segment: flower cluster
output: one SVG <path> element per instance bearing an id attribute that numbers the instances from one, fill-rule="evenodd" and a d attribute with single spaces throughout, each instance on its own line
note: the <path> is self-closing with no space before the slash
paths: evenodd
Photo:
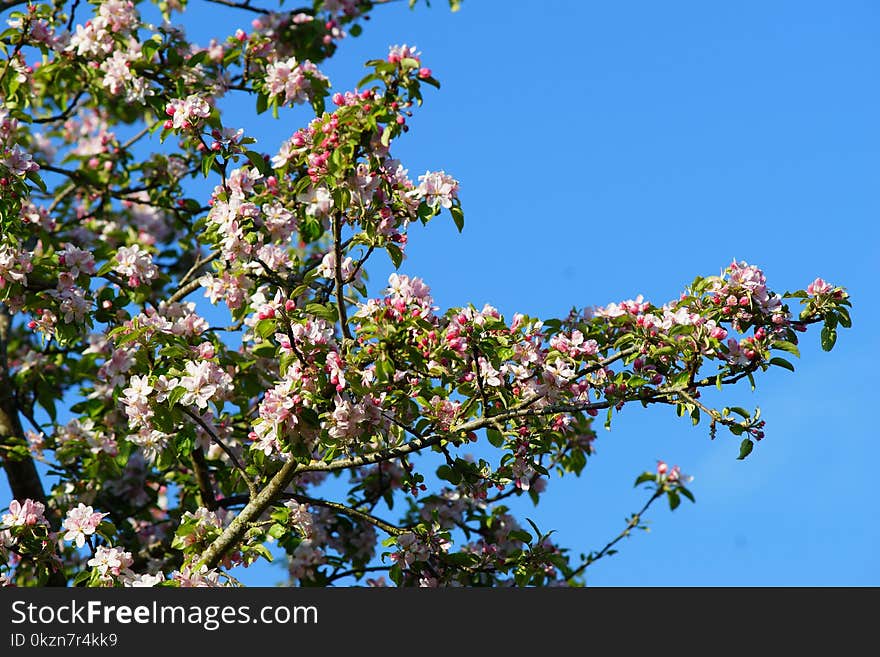
<path id="1" fill-rule="evenodd" d="M 69 510 L 63 522 L 63 527 L 66 531 L 63 538 L 67 541 L 72 541 L 78 548 L 82 548 L 91 535 L 95 534 L 102 521 L 109 514 L 103 513 L 95 512 L 92 507 L 79 503 L 76 507 Z"/>

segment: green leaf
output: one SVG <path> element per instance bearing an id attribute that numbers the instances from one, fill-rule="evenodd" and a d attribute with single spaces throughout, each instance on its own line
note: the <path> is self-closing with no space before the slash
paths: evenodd
<path id="1" fill-rule="evenodd" d="M 316 427 L 320 425 L 320 419 L 316 411 L 312 409 L 307 407 L 303 407 L 299 413 L 299 419 L 303 420 L 307 424 L 313 427 Z"/>
<path id="2" fill-rule="evenodd" d="M 389 244 L 385 247 L 390 257 L 395 268 L 399 268 L 403 260 L 403 252 L 397 245 L 393 244 Z"/>
<path id="3" fill-rule="evenodd" d="M 380 141 L 383 146 L 388 147 L 391 141 L 392 127 L 389 125 L 384 128 L 382 133 Z"/>
<path id="4" fill-rule="evenodd" d="M 337 321 L 338 318 L 336 306 L 332 305 L 325 305 L 317 303 L 308 303 L 305 308 L 306 313 L 322 318 L 332 323 Z"/>
<path id="5" fill-rule="evenodd" d="M 448 465 L 445 464 L 438 467 L 437 472 L 437 476 L 441 479 L 448 481 L 454 485 L 461 483 L 461 476 L 452 468 Z"/>
<path id="6" fill-rule="evenodd" d="M 273 319 L 262 319 L 264 320 L 259 320 L 255 326 L 255 332 L 261 337 L 265 339 L 273 335 L 277 330 L 277 322 Z"/>
<path id="7" fill-rule="evenodd" d="M 849 312 L 843 307 L 839 307 L 837 310 L 838 316 L 838 320 L 840 325 L 846 328 L 851 328 L 852 324 L 851 318 Z"/>
<path id="8" fill-rule="evenodd" d="M 36 171 L 28 171 L 25 176 L 32 182 L 42 191 L 45 193 L 48 190 L 45 183 Z"/>
<path id="9" fill-rule="evenodd" d="M 168 394 L 168 401 L 170 406 L 173 406 L 179 402 L 181 398 L 185 395 L 187 391 L 185 387 L 181 386 L 177 386 Z"/>
<path id="10" fill-rule="evenodd" d="M 504 443 L 504 438 L 501 432 L 495 429 L 489 428 L 486 431 L 488 440 L 493 446 L 497 448 L 501 448 Z"/>
<path id="11" fill-rule="evenodd" d="M 450 212 L 457 228 L 459 232 L 462 232 L 464 225 L 464 215 L 462 210 L 460 206 L 454 205 L 450 207 Z"/>
<path id="12" fill-rule="evenodd" d="M 268 102 L 269 98 L 267 94 L 263 93 L 259 93 L 257 97 L 256 108 L 257 114 L 261 114 L 265 112 L 268 108 Z"/>
<path id="13" fill-rule="evenodd" d="M 679 486 L 677 490 L 681 495 L 683 495 L 693 503 L 695 503 L 695 498 L 693 494 L 689 490 L 683 486 Z"/>
<path id="14" fill-rule="evenodd" d="M 749 438 L 745 438 L 742 442 L 740 446 L 740 452 L 737 460 L 742 460 L 746 458 L 752 451 L 754 447 L 754 443 Z"/>
<path id="15" fill-rule="evenodd" d="M 769 362 L 770 365 L 775 365 L 783 368 L 793 372 L 796 371 L 794 367 L 790 362 L 783 358 L 779 357 L 773 357 Z"/>
<path id="16" fill-rule="evenodd" d="M 215 161 L 217 156 L 216 153 L 211 153 L 211 154 L 203 158 L 201 165 L 201 170 L 204 176 L 207 178 Z"/>
<path id="17" fill-rule="evenodd" d="M 772 347 L 776 349 L 780 349 L 788 352 L 798 357 L 800 357 L 799 349 L 796 345 L 790 342 L 786 341 L 772 341 Z"/>
<path id="18" fill-rule="evenodd" d="M 667 491 L 667 496 L 670 508 L 670 510 L 675 510 L 680 504 L 680 498 L 677 492 L 673 490 L 669 490 L 671 491 Z"/>
<path id="19" fill-rule="evenodd" d="M 271 167 L 266 161 L 261 154 L 254 151 L 248 150 L 245 154 L 252 164 L 259 172 L 265 176 L 271 175 L 272 171 L 273 171 Z"/>
<path id="20" fill-rule="evenodd" d="M 821 346 L 824 351 L 831 351 L 836 343 L 837 335 L 836 329 L 826 325 L 821 332 Z"/>
<path id="21" fill-rule="evenodd" d="M 524 530 L 519 529 L 517 530 L 513 530 L 509 532 L 508 537 L 511 539 L 518 540 L 528 545 L 532 543 L 533 538 L 531 534 Z"/>
<path id="22" fill-rule="evenodd" d="M 649 472 L 643 472 L 636 480 L 633 486 L 638 486 L 643 483 L 648 482 L 652 482 L 656 481 L 656 477 L 653 473 Z"/>
<path id="23" fill-rule="evenodd" d="M 375 73 L 371 73 L 366 76 L 360 80 L 356 86 L 356 88 L 363 88 L 367 83 L 380 78 Z"/>

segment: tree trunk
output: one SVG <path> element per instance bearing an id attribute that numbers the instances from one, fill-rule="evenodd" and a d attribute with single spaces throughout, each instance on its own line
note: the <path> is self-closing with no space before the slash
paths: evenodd
<path id="1" fill-rule="evenodd" d="M 7 355 L 7 345 L 8 335 L 11 324 L 11 317 L 6 307 L 0 303 L 0 447 L 9 445 L 16 438 L 23 438 L 24 434 L 15 400 L 14 390 L 9 371 Z M 60 516 L 49 509 L 45 492 L 33 459 L 29 454 L 15 458 L 8 458 L 6 450 L 0 449 L 0 457 L 12 494 L 12 498 L 21 501 L 28 498 L 46 505 L 46 516 L 53 530 L 57 531 L 61 527 Z M 53 586 L 66 586 L 66 579 L 61 571 L 50 575 L 48 585 Z"/>

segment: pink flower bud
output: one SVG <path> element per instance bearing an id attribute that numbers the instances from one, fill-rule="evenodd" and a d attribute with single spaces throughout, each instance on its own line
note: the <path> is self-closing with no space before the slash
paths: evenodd
<path id="1" fill-rule="evenodd" d="M 816 278 L 809 286 L 808 284 L 806 291 L 811 296 L 830 292 L 833 289 L 832 286 L 821 278 Z"/>
<path id="2" fill-rule="evenodd" d="M 422 79 L 430 78 L 432 74 L 431 68 L 423 67 L 418 70 L 418 77 Z"/>

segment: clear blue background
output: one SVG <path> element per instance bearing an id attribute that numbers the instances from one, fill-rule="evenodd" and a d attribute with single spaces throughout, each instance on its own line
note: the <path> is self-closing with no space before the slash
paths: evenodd
<path id="1" fill-rule="evenodd" d="M 880 585 L 877 473 L 880 460 L 874 388 L 868 381 L 878 350 L 878 209 L 880 6 L 870 1 L 820 2 L 514 2 L 466 0 L 456 15 L 439 0 L 410 12 L 403 1 L 377 8 L 360 38 L 343 40 L 339 54 L 323 67 L 338 91 L 354 88 L 366 59 L 385 56 L 390 43 L 416 44 L 444 88 L 429 92 L 395 151 L 413 175 L 442 168 L 460 180 L 467 227 L 459 236 L 448 217 L 412 230 L 403 273 L 424 277 L 440 306 L 492 303 L 508 316 L 517 311 L 543 317 L 564 315 L 572 305 L 601 305 L 642 294 L 658 304 L 675 297 L 694 276 L 716 274 L 735 257 L 764 267 L 771 286 L 780 291 L 804 287 L 817 276 L 848 288 L 854 304 L 854 329 L 841 332 L 835 352 L 821 352 L 816 331 L 806 336 L 796 374 L 776 370 L 760 377 L 754 394 L 745 386 L 728 391 L 728 404 L 762 408 L 768 435 L 745 462 L 736 461 L 738 440 L 723 432 L 711 443 L 705 426 L 693 428 L 667 408 L 626 408 L 608 433 L 600 428 L 597 452 L 580 479 L 552 479 L 539 508 L 518 507 L 575 552 L 600 548 L 623 527 L 625 517 L 640 507 L 645 494 L 632 488 L 633 477 L 662 457 L 692 475 L 697 505 L 651 509 L 651 533 L 626 540 L 619 554 L 590 567 L 589 585 Z M 246 105 L 230 104 L 225 121 L 257 134 L 260 149 L 271 153 L 303 120 L 299 113 L 254 121 Z M 201 42 L 248 26 L 251 16 L 195 2 L 187 17 L 188 33 Z M 236 574 L 246 583 L 272 585 L 284 576 L 276 566 L 257 566 Z M 386 264 L 370 270 L 377 290 L 390 269 Z"/>

